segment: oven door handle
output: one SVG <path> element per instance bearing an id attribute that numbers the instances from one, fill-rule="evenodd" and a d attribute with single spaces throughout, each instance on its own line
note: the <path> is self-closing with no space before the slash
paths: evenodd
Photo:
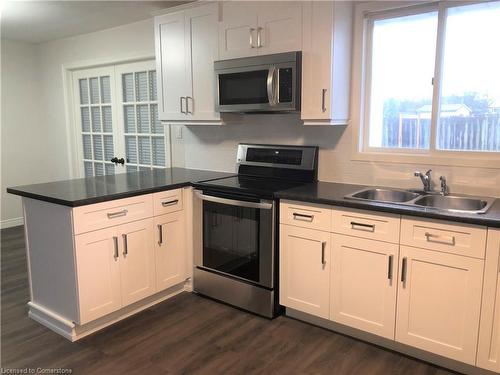
<path id="1" fill-rule="evenodd" d="M 203 194 L 196 190 L 196 195 L 201 199 L 207 201 L 237 206 L 244 207 L 260 209 L 273 209 L 273 203 L 257 202 L 253 202 L 236 200 L 218 197 Z"/>

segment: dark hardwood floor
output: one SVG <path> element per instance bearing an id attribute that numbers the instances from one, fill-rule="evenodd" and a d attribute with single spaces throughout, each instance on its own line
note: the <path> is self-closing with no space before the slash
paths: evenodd
<path id="1" fill-rule="evenodd" d="M 445 370 L 405 356 L 338 334 L 282 316 L 270 321 L 190 293 L 184 293 L 104 330 L 75 343 L 70 342 L 28 318 L 26 304 L 29 299 L 24 243 L 22 226 L 1 231 L 1 363 L 3 368 L 71 368 L 74 374 L 323 374 L 379 374 L 383 375 L 394 374 L 452 374 Z"/>

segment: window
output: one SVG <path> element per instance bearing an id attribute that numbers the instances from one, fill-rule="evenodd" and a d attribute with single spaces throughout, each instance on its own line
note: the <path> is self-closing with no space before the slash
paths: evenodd
<path id="1" fill-rule="evenodd" d="M 434 4 L 372 13 L 366 16 L 365 84 L 363 132 L 360 137 L 362 151 L 367 152 L 439 155 L 452 151 L 466 151 L 478 153 L 500 152 L 500 49 L 494 44 L 500 32 L 500 1 L 464 5 L 454 2 L 442 2 Z"/>
<path id="2" fill-rule="evenodd" d="M 77 119 L 76 124 L 78 129 L 80 148 L 78 154 L 81 173 L 85 177 L 113 174 L 155 168 L 164 168 L 167 164 L 166 139 L 163 125 L 159 122 L 156 86 L 156 74 L 154 60 L 136 63 L 77 71 L 73 72 Z M 111 162 L 112 158 L 125 159 L 124 165 Z"/>

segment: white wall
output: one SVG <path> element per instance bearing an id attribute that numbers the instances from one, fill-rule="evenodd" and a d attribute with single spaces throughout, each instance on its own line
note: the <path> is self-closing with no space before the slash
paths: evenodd
<path id="1" fill-rule="evenodd" d="M 45 160 L 47 137 L 45 125 L 39 120 L 41 91 L 38 69 L 38 58 L 36 46 L 26 43 L 2 40 L 1 45 L 1 221 L 2 227 L 10 225 L 18 225 L 22 223 L 22 211 L 21 202 L 19 198 L 6 193 L 6 187 L 31 183 L 35 181 L 45 181 L 52 178 L 50 169 Z"/>
<path id="2" fill-rule="evenodd" d="M 352 125 L 346 127 L 324 126 L 302 126 L 298 115 L 246 115 L 242 124 L 230 124 L 220 127 L 210 126 L 189 126 L 184 129 L 185 165 L 189 168 L 212 169 L 224 171 L 234 171 L 237 146 L 238 142 L 320 145 L 319 164 L 319 179 L 324 181 L 356 183 L 370 185 L 378 185 L 408 188 L 421 186 L 420 180 L 412 175 L 416 169 L 425 170 L 429 168 L 425 165 L 351 161 Z M 433 170 L 433 181 L 439 186 L 439 175 L 445 175 L 452 192 L 495 196 L 500 197 L 500 169 L 439 166 L 430 166 Z"/>

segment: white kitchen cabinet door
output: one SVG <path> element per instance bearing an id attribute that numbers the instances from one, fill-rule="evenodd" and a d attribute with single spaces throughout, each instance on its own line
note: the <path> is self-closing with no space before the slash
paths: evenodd
<path id="1" fill-rule="evenodd" d="M 308 1 L 303 3 L 302 76 L 301 117 L 305 125 L 344 125 L 348 123 L 349 113 L 349 93 L 351 74 L 351 51 L 353 4 L 349 2 Z"/>
<path id="2" fill-rule="evenodd" d="M 185 23 L 186 61 L 189 65 L 188 70 L 188 84 L 189 90 L 186 99 L 186 106 L 187 116 L 189 120 L 201 121 L 220 121 L 220 117 L 219 113 L 214 111 L 215 101 L 214 97 L 216 92 L 213 61 L 218 60 L 218 30 L 219 4 L 213 3 L 207 5 L 195 7 L 185 11 Z"/>
<path id="3" fill-rule="evenodd" d="M 150 218 L 125 224 L 118 227 L 118 231 L 120 235 L 119 241 L 121 242 L 120 265 L 122 300 L 124 306 L 140 300 L 151 295 L 155 292 L 155 284 L 156 280 L 155 271 L 153 218 Z"/>
<path id="4" fill-rule="evenodd" d="M 488 242 L 485 267 L 482 308 L 477 359 L 477 366 L 499 373 L 500 371 L 500 229 L 488 229 Z"/>
<path id="5" fill-rule="evenodd" d="M 342 235 L 333 234 L 332 240 L 330 319 L 336 322 L 346 325 L 390 339 L 394 339 L 394 330 L 396 315 L 397 274 L 399 245 Z"/>
<path id="6" fill-rule="evenodd" d="M 302 48 L 302 2 L 296 1 L 294 2 L 258 2 L 257 49 L 259 55 L 262 55 L 294 51 L 300 51 Z"/>
<path id="7" fill-rule="evenodd" d="M 258 55 L 257 40 L 257 15 L 259 2 L 232 1 L 234 2 L 224 2 L 222 6 L 222 20 L 219 24 L 219 53 L 220 59 L 228 59 Z"/>
<path id="8" fill-rule="evenodd" d="M 185 20 L 184 12 L 179 12 L 155 17 L 155 32 L 156 60 L 158 83 L 158 93 L 159 115 L 160 120 L 186 120 L 186 97 L 190 95 L 188 86 L 189 68 L 188 62 L 186 61 Z"/>
<path id="9" fill-rule="evenodd" d="M 331 233 L 287 225 L 280 225 L 280 304 L 312 315 L 327 319 L 329 318 L 330 272 Z"/>
<path id="10" fill-rule="evenodd" d="M 78 292 L 80 316 L 79 324 L 81 325 L 106 315 L 121 308 L 122 304 L 121 297 L 121 289 L 118 234 L 116 227 L 112 227 L 105 229 L 99 230 L 75 236 L 75 244 L 76 266 L 78 285 Z"/>
<path id="11" fill-rule="evenodd" d="M 396 329 L 396 341 L 459 361 L 474 365 L 476 361 L 476 354 L 478 337 L 484 261 L 478 259 L 417 248 L 401 246 Z"/>
<path id="12" fill-rule="evenodd" d="M 184 211 L 178 211 L 168 214 L 155 217 L 154 222 L 156 230 L 155 245 L 156 284 L 158 291 L 166 289 L 181 282 L 185 281 L 187 274 L 187 262 L 186 231 L 184 215 Z"/>

